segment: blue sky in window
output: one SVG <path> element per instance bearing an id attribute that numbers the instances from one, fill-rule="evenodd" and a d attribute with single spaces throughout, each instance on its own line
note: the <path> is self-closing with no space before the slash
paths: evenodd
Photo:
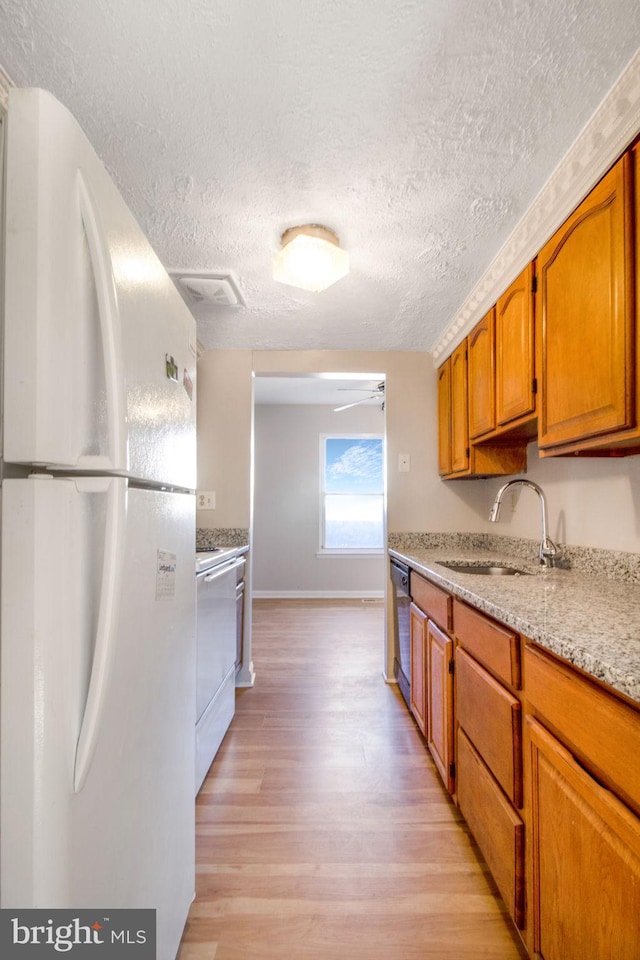
<path id="1" fill-rule="evenodd" d="M 325 438 L 325 489 L 327 493 L 354 493 L 367 494 L 383 492 L 383 451 L 382 438 L 339 438 Z"/>

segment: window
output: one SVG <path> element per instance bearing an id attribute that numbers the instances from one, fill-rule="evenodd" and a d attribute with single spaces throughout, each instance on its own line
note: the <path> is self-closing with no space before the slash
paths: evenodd
<path id="1" fill-rule="evenodd" d="M 322 435 L 321 443 L 321 552 L 378 552 L 384 548 L 384 494 L 383 437 L 369 435 Z"/>

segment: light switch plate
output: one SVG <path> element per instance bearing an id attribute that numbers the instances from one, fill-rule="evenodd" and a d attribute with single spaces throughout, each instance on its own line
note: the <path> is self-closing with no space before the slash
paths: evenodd
<path id="1" fill-rule="evenodd" d="M 215 509 L 215 491 L 197 491 L 197 509 L 202 510 L 211 510 Z"/>
<path id="2" fill-rule="evenodd" d="M 398 468 L 399 472 L 410 472 L 410 454 L 399 454 L 399 463 Z"/>

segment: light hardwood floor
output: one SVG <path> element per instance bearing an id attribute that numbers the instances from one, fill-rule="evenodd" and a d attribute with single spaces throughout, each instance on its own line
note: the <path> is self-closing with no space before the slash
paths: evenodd
<path id="1" fill-rule="evenodd" d="M 197 897 L 191 909 L 178 960 L 480 960 L 518 960 L 525 956 L 475 846 L 440 781 L 423 742 L 396 689 L 382 680 L 383 603 L 355 601 L 263 601 L 254 602 L 254 661 L 257 677 L 255 688 L 239 692 L 235 718 L 197 800 Z"/>

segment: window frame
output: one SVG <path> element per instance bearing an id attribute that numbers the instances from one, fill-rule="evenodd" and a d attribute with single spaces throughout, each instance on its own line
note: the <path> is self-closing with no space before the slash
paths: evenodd
<path id="1" fill-rule="evenodd" d="M 386 442 L 384 433 L 341 432 L 333 431 L 320 434 L 319 441 L 320 450 L 319 459 L 319 529 L 317 557 L 343 557 L 366 556 L 380 556 L 386 552 Z M 326 496 L 354 496 L 354 493 L 344 494 L 327 493 L 325 489 L 326 467 L 326 443 L 327 439 L 352 440 L 380 440 L 382 445 L 382 493 L 368 494 L 355 494 L 355 496 L 369 496 L 382 498 L 382 538 L 383 542 L 380 547 L 324 547 L 326 524 Z"/>

